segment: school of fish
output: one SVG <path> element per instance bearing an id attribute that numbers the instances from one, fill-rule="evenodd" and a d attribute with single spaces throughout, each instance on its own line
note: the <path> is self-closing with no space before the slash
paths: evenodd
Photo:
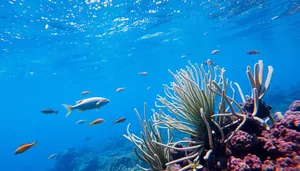
<path id="1" fill-rule="evenodd" d="M 66 110 L 67 111 L 65 117 L 68 117 L 75 110 L 82 112 L 90 110 L 98 110 L 109 103 L 111 101 L 107 98 L 101 97 L 91 97 L 79 100 L 73 105 L 66 104 L 62 104 L 62 105 Z M 37 141 L 35 141 L 31 143 L 26 143 L 21 145 L 15 150 L 14 154 L 16 155 L 21 154 L 28 150 L 32 147 L 37 145 Z M 89 122 L 86 120 L 79 120 L 75 123 L 79 125 L 87 123 L 90 126 L 94 126 L 103 123 L 105 120 L 102 118 L 96 118 L 96 119 L 88 123 Z M 50 108 L 46 108 L 40 111 L 40 112 L 46 115 L 53 114 L 59 115 L 59 110 L 57 110 Z M 120 117 L 113 121 L 113 124 L 118 124 L 126 121 L 126 117 Z M 251 55 L 256 55 L 260 54 L 260 52 L 256 50 L 250 50 L 246 52 L 246 54 Z M 203 64 L 208 65 L 215 65 L 217 64 L 210 59 L 207 60 L 203 62 Z M 81 91 L 81 95 L 84 96 L 92 94 L 92 92 L 87 90 Z M 148 72 L 144 71 L 140 71 L 142 72 L 138 72 L 138 75 L 144 76 L 148 76 Z M 125 87 L 120 87 L 116 89 L 116 93 L 119 93 L 125 90 Z M 55 158 L 57 155 L 57 153 L 54 153 L 48 156 L 48 160 Z M 221 51 L 219 50 L 213 50 L 210 55 L 215 55 L 219 53 Z M 182 54 L 181 58 L 186 58 L 191 53 L 187 53 L 183 55 Z M 88 137 L 84 139 L 87 141 L 91 139 L 92 138 Z M 149 90 L 152 87 L 148 86 L 145 90 Z"/>
<path id="2" fill-rule="evenodd" d="M 79 100 L 73 105 L 66 104 L 62 104 L 62 106 L 66 109 L 67 113 L 66 113 L 65 117 L 67 117 L 75 110 L 79 110 L 77 111 L 82 112 L 90 110 L 98 110 L 102 107 L 108 104 L 111 101 L 107 98 L 101 97 L 91 97 Z M 37 141 L 33 141 L 35 142 L 23 144 L 18 147 L 14 153 L 15 155 L 24 153 L 24 152 L 28 150 L 32 147 L 37 145 Z M 53 114 L 59 115 L 59 110 L 57 110 L 50 108 L 46 108 L 39 111 L 42 113 L 46 115 Z M 103 118 L 98 118 L 87 124 L 90 126 L 94 126 L 100 124 L 105 121 Z M 122 117 L 120 117 L 114 121 L 113 124 L 116 124 L 121 123 L 126 121 L 126 118 Z M 92 92 L 87 90 L 85 90 L 81 92 L 82 97 L 87 95 L 92 94 Z M 75 123 L 79 125 L 84 124 L 88 122 L 87 120 L 79 120 Z M 125 90 L 125 87 L 120 87 L 116 89 L 116 93 L 118 93 Z M 149 72 L 143 71 L 142 72 L 138 72 L 138 75 L 147 76 Z M 52 153 L 48 158 L 49 160 L 55 158 L 57 155 L 57 153 Z M 89 141 L 90 137 L 86 137 L 88 138 L 85 138 L 85 141 Z M 148 86 L 147 90 L 151 88 L 149 87 Z"/>

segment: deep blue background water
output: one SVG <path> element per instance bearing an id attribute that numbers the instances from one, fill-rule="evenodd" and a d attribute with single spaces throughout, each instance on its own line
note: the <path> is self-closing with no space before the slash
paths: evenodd
<path id="1" fill-rule="evenodd" d="M 102 1 L 89 4 L 83 1 L 65 0 L 14 0 L 8 1 L 0 0 L 0 85 L 1 123 L 0 127 L 1 139 L 1 153 L 0 158 L 1 170 L 10 171 L 42 171 L 53 167 L 55 161 L 47 159 L 49 155 L 70 147 L 96 146 L 100 142 L 111 136 L 121 136 L 126 130 L 127 123 L 131 122 L 133 131 L 138 129 L 138 123 L 132 108 L 142 109 L 144 101 L 148 102 L 150 110 L 157 95 L 163 93 L 162 84 L 171 82 L 171 77 L 167 70 L 174 70 L 184 67 L 189 59 L 194 63 L 201 63 L 209 58 L 226 68 L 228 77 L 240 83 L 245 92 L 249 93 L 249 85 L 245 72 L 246 66 L 253 65 L 261 58 L 266 66 L 271 65 L 275 68 L 271 87 L 287 87 L 300 81 L 299 72 L 300 22 L 299 18 L 300 4 L 299 0 L 243 0 L 239 1 L 229 0 L 191 1 L 170 0 L 154 1 L 145 0 L 127 1 Z M 93 92 L 92 96 L 108 97 L 112 102 L 98 111 L 75 112 L 65 119 L 66 112 L 61 103 L 72 104 L 83 97 L 79 94 L 85 89 Z M 16 157 L 13 153 L 20 144 L 33 142 L 36 139 L 39 145 Z M 105 118 L 106 122 L 96 127 L 74 124 L 79 119 L 92 120 L 99 117 Z M 40 110 L 48 107 L 60 110 L 60 115 L 41 115 Z M 128 118 L 125 124 L 113 125 L 112 121 L 121 116 Z M 245 53 L 251 49 L 259 50 L 262 54 L 250 56 Z M 118 87 L 127 87 L 124 92 L 114 93 Z M 221 49 L 220 53 L 213 56 L 209 54 L 215 49 Z M 144 77 L 137 74 L 142 71 L 146 71 L 150 74 Z M 92 137 L 90 141 L 84 142 L 85 137 Z M 150 91 L 145 89 L 151 85 Z M 182 59 L 182 55 L 188 56 Z"/>

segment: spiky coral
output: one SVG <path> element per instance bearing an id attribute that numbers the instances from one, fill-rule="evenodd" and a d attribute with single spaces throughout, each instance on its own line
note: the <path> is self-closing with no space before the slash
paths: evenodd
<path id="1" fill-rule="evenodd" d="M 215 100 L 216 96 L 207 86 L 213 80 L 217 81 L 219 73 L 222 79 L 218 80 L 221 85 L 226 83 L 223 78 L 225 70 L 218 67 L 213 68 L 209 64 L 207 72 L 203 66 L 193 65 L 189 63 L 191 67 L 187 67 L 187 71 L 182 69 L 175 74 L 170 71 L 176 81 L 171 83 L 171 87 L 164 85 L 167 98 L 160 96 L 157 98 L 163 105 L 155 105 L 160 108 L 159 112 L 152 111 L 159 119 L 156 125 L 164 125 L 170 128 L 187 134 L 194 138 L 188 142 L 193 144 L 192 146 L 184 148 L 168 147 L 177 150 L 193 150 L 190 155 L 180 159 L 169 162 L 167 165 L 169 165 L 180 162 L 184 160 L 188 160 L 197 159 L 183 169 L 194 167 L 194 164 L 199 162 L 198 160 L 204 150 L 207 143 L 209 144 L 211 151 L 213 148 L 212 132 L 210 124 L 211 117 L 214 113 L 215 107 Z M 173 114 L 173 117 L 163 111 L 163 107 L 167 109 Z"/>
<path id="2" fill-rule="evenodd" d="M 167 148 L 157 144 L 157 143 L 163 143 L 163 139 L 160 131 L 158 127 L 153 124 L 156 120 L 156 118 L 154 114 L 152 119 L 147 120 L 146 111 L 146 103 L 144 103 L 144 120 L 142 120 L 140 115 L 136 108 L 134 109 L 138 118 L 143 131 L 142 133 L 141 131 L 141 138 L 137 136 L 134 134 L 130 133 L 129 128 L 130 128 L 130 124 L 128 125 L 127 130 L 127 135 L 122 135 L 130 141 L 135 145 L 134 150 L 137 157 L 142 161 L 148 164 L 150 168 L 154 171 L 161 171 L 165 169 L 166 167 L 166 163 L 169 162 L 170 158 L 170 150 Z M 168 129 L 167 132 L 168 133 L 167 144 L 171 143 L 173 139 L 173 132 Z M 150 170 L 141 166 L 137 165 L 140 169 L 145 170 Z"/>
<path id="3" fill-rule="evenodd" d="M 252 112 L 245 111 L 234 99 L 234 95 L 235 91 L 232 85 L 224 76 L 225 70 L 217 66 L 213 68 L 209 64 L 206 70 L 203 65 L 193 65 L 189 62 L 190 66 L 185 70 L 182 69 L 175 74 L 170 71 L 176 81 L 171 83 L 171 87 L 165 85 L 165 93 L 167 97 L 157 96 L 162 105 L 156 105 L 160 110 L 157 112 L 153 110 L 153 116 L 158 119 L 154 121 L 154 126 L 161 128 L 174 129 L 191 136 L 191 140 L 179 141 L 175 143 L 168 142 L 167 144 L 152 139 L 151 143 L 158 145 L 167 149 L 186 152 L 186 156 L 166 163 L 167 166 L 189 160 L 189 164 L 182 166 L 181 170 L 184 170 L 202 168 L 203 163 L 207 169 L 214 169 L 224 167 L 224 158 L 217 158 L 227 153 L 225 147 L 236 133 L 244 127 L 248 125 L 264 125 L 267 130 L 268 127 L 264 120 L 256 115 L 260 107 L 260 100 L 266 92 L 270 82 L 273 69 L 269 66 L 269 74 L 263 86 L 263 66 L 261 61 L 255 65 L 255 70 L 254 77 L 248 66 L 247 68 L 247 74 L 252 86 L 252 96 L 247 98 L 253 98 Z M 235 83 L 238 89 L 244 102 L 245 98 L 239 85 Z M 189 143 L 189 145 L 184 147 L 177 147 L 178 143 Z M 233 97 L 228 96 L 229 86 L 233 92 Z"/>

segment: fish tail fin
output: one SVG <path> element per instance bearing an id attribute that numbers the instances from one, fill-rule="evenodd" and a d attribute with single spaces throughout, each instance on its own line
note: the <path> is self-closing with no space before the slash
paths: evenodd
<path id="1" fill-rule="evenodd" d="M 64 104 L 61 105 L 64 106 L 67 110 L 67 112 L 66 117 L 67 117 L 72 113 L 73 109 L 74 108 L 70 105 Z"/>
<path id="2" fill-rule="evenodd" d="M 38 144 L 37 145 L 37 140 L 33 142 L 33 146 L 37 146 Z"/>
<path id="3" fill-rule="evenodd" d="M 59 111 L 60 110 L 56 110 L 55 112 L 58 116 Z"/>
<path id="4" fill-rule="evenodd" d="M 87 124 L 90 126 L 88 127 L 90 127 L 94 124 L 92 123 Z"/>

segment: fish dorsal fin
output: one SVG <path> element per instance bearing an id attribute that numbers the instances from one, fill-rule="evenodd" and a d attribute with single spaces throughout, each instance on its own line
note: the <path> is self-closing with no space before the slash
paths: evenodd
<path id="1" fill-rule="evenodd" d="M 76 104 L 78 104 L 82 102 L 84 100 L 80 100 L 76 101 Z"/>
<path id="2" fill-rule="evenodd" d="M 32 145 L 32 143 L 23 143 L 25 144 L 21 144 L 19 147 L 27 145 Z"/>

